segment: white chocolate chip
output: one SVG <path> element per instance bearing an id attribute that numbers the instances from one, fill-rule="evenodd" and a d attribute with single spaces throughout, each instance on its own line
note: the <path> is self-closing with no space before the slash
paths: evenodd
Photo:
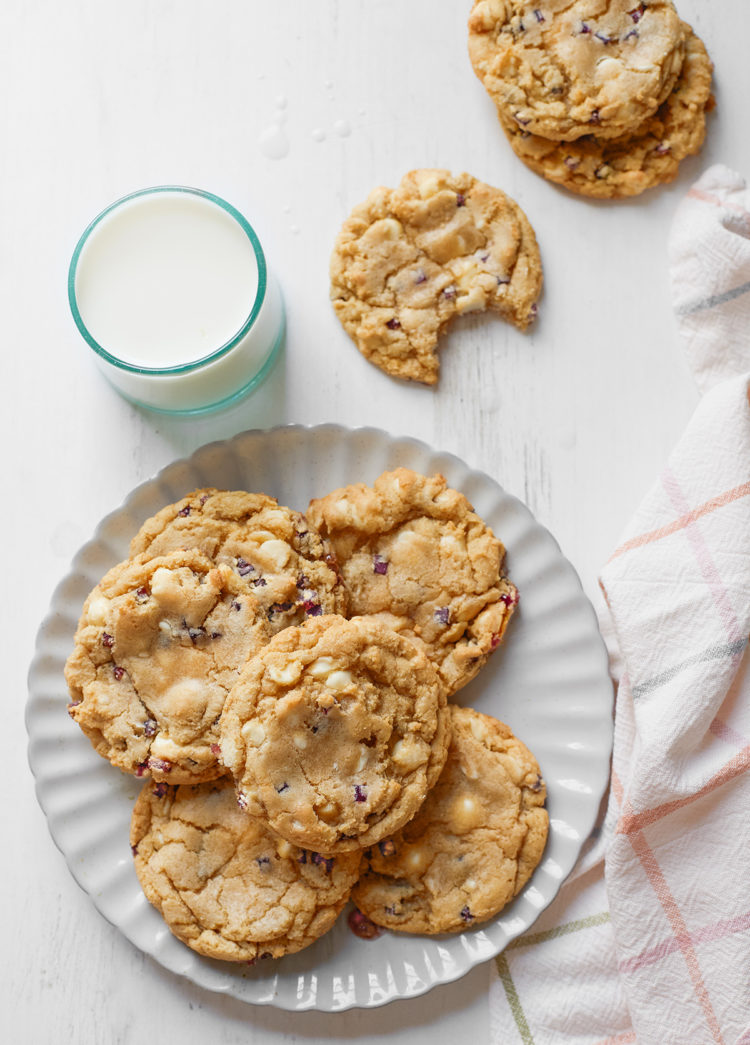
<path id="1" fill-rule="evenodd" d="M 618 77 L 623 71 L 623 64 L 620 59 L 611 57 L 602 57 L 596 62 L 597 70 L 597 78 L 611 78 Z"/>
<path id="2" fill-rule="evenodd" d="M 160 567 L 154 571 L 151 581 L 151 590 L 152 594 L 158 601 L 168 605 L 172 603 L 175 598 L 179 593 L 180 585 L 173 572 L 165 567 Z"/>
<path id="3" fill-rule="evenodd" d="M 385 218 L 375 223 L 374 228 L 376 227 L 384 233 L 385 237 L 392 240 L 399 238 L 402 232 L 402 226 L 395 218 Z"/>
<path id="4" fill-rule="evenodd" d="M 452 535 L 443 535 L 440 539 L 440 551 L 441 555 L 449 556 L 454 555 L 461 555 L 465 553 L 465 544 Z"/>
<path id="5" fill-rule="evenodd" d="M 185 677 L 174 683 L 166 690 L 163 700 L 170 713 L 177 720 L 184 723 L 200 721 L 205 713 L 209 699 L 209 690 L 204 681 L 198 678 Z"/>
<path id="6" fill-rule="evenodd" d="M 287 564 L 291 555 L 291 550 L 288 544 L 284 541 L 274 538 L 268 538 L 261 546 L 257 554 L 258 559 L 262 565 L 267 569 L 271 569 L 282 570 Z"/>
<path id="7" fill-rule="evenodd" d="M 469 292 L 457 299 L 456 306 L 458 312 L 461 313 L 484 309 L 486 305 L 486 295 L 483 289 L 479 286 L 473 286 Z"/>
<path id="8" fill-rule="evenodd" d="M 277 535 L 268 530 L 258 529 L 253 532 L 253 537 L 257 542 L 262 543 L 269 541 L 278 540 Z"/>
<path id="9" fill-rule="evenodd" d="M 241 731 L 246 742 L 252 746 L 260 746 L 265 739 L 265 731 L 261 723 L 255 719 L 252 719 L 244 724 Z"/>
<path id="10" fill-rule="evenodd" d="M 429 864 L 430 852 L 424 848 L 414 847 L 409 850 L 406 858 L 406 862 L 409 872 L 418 874 L 424 871 Z"/>
<path id="11" fill-rule="evenodd" d="M 452 825 L 456 831 L 461 832 L 469 831 L 480 824 L 483 818 L 483 810 L 481 804 L 469 795 L 461 795 L 451 804 L 450 815 Z"/>
<path id="12" fill-rule="evenodd" d="M 360 773 L 364 769 L 367 764 L 369 759 L 368 750 L 364 745 L 361 750 L 359 760 L 356 768 L 355 773 Z"/>
<path id="13" fill-rule="evenodd" d="M 292 845 L 284 839 L 279 839 L 276 846 L 277 853 L 280 858 L 285 859 L 289 858 L 292 855 L 293 849 Z"/>
<path id="14" fill-rule="evenodd" d="M 100 626 L 104 625 L 106 620 L 110 603 L 104 596 L 97 596 L 90 604 L 88 610 L 88 622 L 93 625 Z"/>
<path id="15" fill-rule="evenodd" d="M 183 755 L 183 751 L 171 740 L 162 733 L 160 733 L 154 739 L 151 745 L 149 753 L 151 757 L 170 762 L 178 762 Z"/>
<path id="16" fill-rule="evenodd" d="M 428 746 L 422 741 L 413 737 L 406 737 L 397 741 L 394 745 L 391 752 L 391 759 L 402 771 L 409 772 L 426 762 L 429 750 Z"/>
<path id="17" fill-rule="evenodd" d="M 440 191 L 440 185 L 438 176 L 435 173 L 421 172 L 416 175 L 417 184 L 421 199 L 426 199 Z"/>
<path id="18" fill-rule="evenodd" d="M 412 554 L 418 555 L 420 551 L 420 547 L 423 543 L 423 538 L 421 538 L 410 529 L 403 529 L 398 535 L 393 543 L 392 547 L 395 554 L 406 557 Z"/>
<path id="19" fill-rule="evenodd" d="M 357 511 L 355 506 L 352 502 L 345 498 L 341 498 L 336 504 L 337 511 L 341 514 L 342 520 L 348 525 L 358 527 L 362 527 L 365 523 Z"/>
<path id="20" fill-rule="evenodd" d="M 268 675 L 274 682 L 284 685 L 290 685 L 297 681 L 301 673 L 301 665 L 295 661 L 291 661 L 287 664 L 282 666 L 271 665 L 268 669 Z"/>
<path id="21" fill-rule="evenodd" d="M 219 579 L 219 572 L 212 570 L 205 574 L 195 572 L 187 567 L 177 567 L 173 569 L 159 566 L 151 577 L 151 593 L 166 613 L 180 617 L 186 617 L 190 626 L 199 624 L 215 600 L 217 594 L 216 583 Z M 190 615 L 195 618 L 193 622 Z"/>
<path id="22" fill-rule="evenodd" d="M 308 745 L 308 741 L 306 735 L 302 733 L 298 733 L 294 735 L 293 740 L 294 744 L 298 749 L 302 750 L 306 749 Z"/>
<path id="23" fill-rule="evenodd" d="M 451 269 L 458 285 L 463 290 L 470 290 L 472 279 L 481 271 L 475 257 L 464 257 L 455 260 L 451 266 Z"/>
<path id="24" fill-rule="evenodd" d="M 328 676 L 334 669 L 335 665 L 333 660 L 329 657 L 319 657 L 307 667 L 307 671 L 313 678 L 319 678 Z"/>
<path id="25" fill-rule="evenodd" d="M 341 690 L 345 688 L 353 682 L 352 675 L 347 671 L 341 670 L 337 670 L 328 675 L 324 682 L 326 686 L 334 690 Z"/>
<path id="26" fill-rule="evenodd" d="M 487 739 L 487 730 L 484 724 L 479 720 L 473 717 L 470 719 L 470 728 L 475 738 L 483 741 Z"/>
<path id="27" fill-rule="evenodd" d="M 272 526 L 276 525 L 277 531 L 280 529 L 283 531 L 287 521 L 284 515 L 280 511 L 272 510 L 268 510 L 263 512 L 263 517 L 266 524 Z"/>

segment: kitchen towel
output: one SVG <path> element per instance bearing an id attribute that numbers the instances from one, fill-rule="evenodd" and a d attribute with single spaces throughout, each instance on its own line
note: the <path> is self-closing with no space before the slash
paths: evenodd
<path id="1" fill-rule="evenodd" d="M 742 177 L 717 165 L 703 175 L 677 209 L 670 239 L 670 270 L 677 321 L 702 399 L 675 450 L 600 574 L 600 624 L 608 646 L 616 691 L 613 766 L 605 810 L 573 873 L 554 902 L 527 933 L 513 942 L 492 964 L 490 991 L 492 1045 L 654 1045 L 750 1045 L 750 660 L 747 649 L 750 618 L 750 196 Z"/>

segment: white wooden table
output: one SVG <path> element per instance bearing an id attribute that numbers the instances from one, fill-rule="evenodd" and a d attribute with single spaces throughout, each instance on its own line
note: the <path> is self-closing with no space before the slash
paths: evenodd
<path id="1" fill-rule="evenodd" d="M 282 4 L 243 0 L 133 0 L 127 5 L 105 0 L 5 0 L 0 10 L 0 266 L 4 464 L 2 620 L 6 753 L 0 992 L 4 1041 L 20 1045 L 205 1041 L 215 1043 L 349 1040 L 407 1042 L 488 1041 L 487 966 L 418 1000 L 333 1016 L 254 1008 L 195 988 L 145 958 L 103 920 L 74 882 L 49 836 L 27 768 L 23 719 L 28 664 L 50 594 L 79 546 L 131 488 L 174 458 L 241 430 L 285 423 L 375 425 L 457 454 L 522 498 L 557 538 L 593 596 L 598 569 L 686 423 L 697 399 L 670 309 L 665 242 L 676 203 L 701 170 L 716 160 L 750 172 L 750 138 L 747 134 L 748 63 L 744 54 L 750 19 L 747 0 L 678 0 L 679 11 L 701 33 L 715 62 L 717 107 L 702 156 L 684 163 L 678 182 L 633 201 L 605 205 L 575 198 L 538 179 L 514 158 L 467 58 L 465 24 L 471 0 L 296 0 Z M 66 298 L 67 263 L 80 231 L 105 204 L 133 189 L 160 183 L 186 183 L 212 190 L 238 206 L 253 221 L 285 291 L 289 321 L 285 356 L 261 391 L 229 412 L 200 420 L 169 420 L 130 407 L 101 379 L 71 321 Z M 474 316 L 457 323 L 443 344 L 441 384 L 434 390 L 396 383 L 368 364 L 347 339 L 328 305 L 327 267 L 332 241 L 343 218 L 377 184 L 395 185 L 405 171 L 422 165 L 462 169 L 503 188 L 523 206 L 537 231 L 546 270 L 539 322 L 526 337 L 494 318 Z"/>

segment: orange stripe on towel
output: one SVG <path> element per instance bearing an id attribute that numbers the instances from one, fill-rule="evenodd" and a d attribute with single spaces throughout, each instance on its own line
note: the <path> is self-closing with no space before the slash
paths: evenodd
<path id="1" fill-rule="evenodd" d="M 651 825 L 666 816 L 709 794 L 726 783 L 746 772 L 750 766 L 750 744 L 726 763 L 704 786 L 688 796 L 668 802 L 640 813 L 627 812 L 622 815 L 616 827 L 616 833 L 629 835 Z"/>
<path id="2" fill-rule="evenodd" d="M 612 554 L 608 562 L 612 561 L 624 553 L 663 538 L 681 530 L 698 519 L 726 505 L 742 498 L 750 494 L 750 481 L 722 493 L 666 525 L 628 540 L 618 547 Z"/>
<path id="3" fill-rule="evenodd" d="M 696 200 L 709 203 L 718 207 L 725 208 L 736 213 L 750 221 L 750 212 L 739 204 L 721 198 L 713 194 L 693 188 L 687 192 L 687 197 Z"/>
<path id="4" fill-rule="evenodd" d="M 693 943 L 682 914 L 653 853 L 641 832 L 635 832 L 630 838 L 630 842 L 669 921 L 686 965 L 694 991 L 714 1040 L 719 1045 L 725 1045 L 725 1041 L 710 999 Z"/>

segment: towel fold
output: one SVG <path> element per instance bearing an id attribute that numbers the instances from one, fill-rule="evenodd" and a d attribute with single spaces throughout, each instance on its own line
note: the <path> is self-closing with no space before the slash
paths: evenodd
<path id="1" fill-rule="evenodd" d="M 648 1045 L 750 1045 L 750 659 L 747 652 L 750 615 L 750 200 L 743 178 L 719 165 L 706 172 L 677 209 L 670 242 L 670 263 L 675 309 L 691 367 L 703 396 L 681 440 L 600 574 L 602 630 L 611 653 L 611 669 L 617 686 L 613 766 L 605 815 L 555 902 L 529 931 L 495 960 L 490 989 L 493 1044 Z"/>

